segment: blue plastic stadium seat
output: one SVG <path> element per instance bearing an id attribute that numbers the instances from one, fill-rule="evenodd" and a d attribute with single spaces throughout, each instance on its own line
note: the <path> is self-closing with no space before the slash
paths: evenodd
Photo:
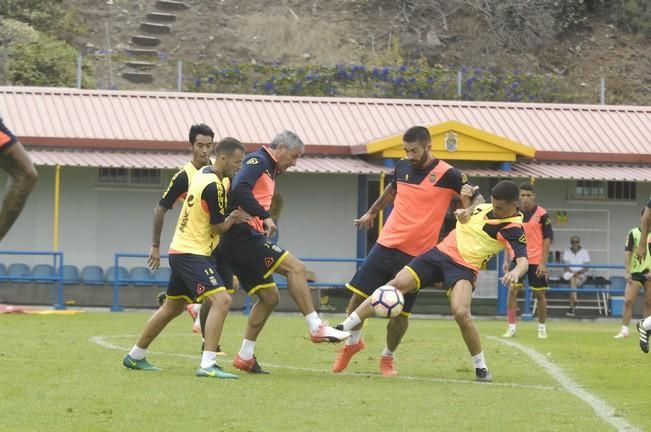
<path id="1" fill-rule="evenodd" d="M 87 266 L 82 269 L 81 274 L 81 279 L 84 284 L 91 285 L 104 285 L 104 276 L 103 271 L 101 267 L 94 265 L 90 265 L 92 266 Z"/>
<path id="2" fill-rule="evenodd" d="M 23 277 L 30 277 L 31 275 L 30 271 L 29 266 L 23 263 L 14 263 L 9 266 L 7 274 L 12 278 L 11 280 L 20 283 L 29 283 L 32 281 L 23 279 L 17 279 Z"/>
<path id="3" fill-rule="evenodd" d="M 6 266 L 2 263 L 0 263 L 0 276 L 7 276 L 7 270 Z"/>
<path id="4" fill-rule="evenodd" d="M 129 273 L 129 278 L 132 282 L 133 285 L 144 286 L 152 285 L 153 282 L 151 273 L 148 267 L 139 266 L 131 269 Z"/>
<path id="5" fill-rule="evenodd" d="M 153 272 L 153 281 L 156 285 L 160 285 L 167 286 L 171 273 L 171 269 L 167 267 L 163 267 L 159 268 Z"/>
<path id="6" fill-rule="evenodd" d="M 62 267 L 63 277 L 63 284 L 80 284 L 80 278 L 79 271 L 77 267 L 73 265 L 65 265 Z"/>
<path id="7" fill-rule="evenodd" d="M 56 276 L 53 266 L 48 264 L 38 264 L 33 267 L 32 272 L 32 276 L 35 280 L 34 281 L 38 283 L 52 283 L 56 281 L 47 278 L 57 277 Z"/>
<path id="8" fill-rule="evenodd" d="M 120 285 L 128 284 L 129 276 L 129 271 L 124 267 L 120 266 L 116 269 L 118 270 L 118 275 L 117 275 Z M 107 270 L 105 274 L 105 278 L 106 282 L 111 283 L 115 280 L 115 267 L 111 265 Z"/>

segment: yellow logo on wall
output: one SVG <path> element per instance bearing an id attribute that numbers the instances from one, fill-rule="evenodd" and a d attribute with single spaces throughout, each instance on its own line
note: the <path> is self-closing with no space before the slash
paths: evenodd
<path id="1" fill-rule="evenodd" d="M 445 141 L 445 147 L 448 152 L 453 152 L 457 151 L 458 147 L 458 136 L 456 132 L 451 131 L 447 133 L 446 132 L 444 143 Z"/>

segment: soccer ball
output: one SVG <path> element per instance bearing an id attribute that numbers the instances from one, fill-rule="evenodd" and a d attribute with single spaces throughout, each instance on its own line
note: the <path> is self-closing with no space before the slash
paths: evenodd
<path id="1" fill-rule="evenodd" d="M 404 305 L 404 298 L 402 293 L 397 289 L 391 286 L 385 285 L 376 289 L 371 296 L 371 305 L 376 315 L 381 317 L 392 318 L 398 316 L 402 310 Z"/>

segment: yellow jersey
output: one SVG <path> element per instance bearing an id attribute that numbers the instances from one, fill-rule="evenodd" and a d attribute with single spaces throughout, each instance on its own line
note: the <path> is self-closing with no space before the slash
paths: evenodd
<path id="1" fill-rule="evenodd" d="M 198 171 L 191 161 L 183 166 L 172 178 L 159 203 L 159 205 L 169 210 L 172 209 L 177 201 L 185 199 L 191 180 Z M 210 165 L 214 164 L 214 159 L 210 157 Z M 230 179 L 223 179 L 229 184 L 230 184 Z"/>
<path id="2" fill-rule="evenodd" d="M 210 256 L 219 241 L 219 236 L 213 232 L 212 226 L 224 222 L 226 215 L 227 195 L 229 184 L 228 178 L 220 179 L 211 165 L 199 169 L 192 179 L 176 227 L 169 253 L 174 254 L 188 253 L 197 255 Z"/>
<path id="3" fill-rule="evenodd" d="M 503 250 L 508 242 L 513 250 L 515 258 L 527 256 L 526 245 L 526 238 L 522 224 L 523 216 L 520 212 L 513 216 L 505 218 L 495 218 L 492 213 L 493 209 L 492 204 L 481 204 L 476 206 L 468 222 L 464 224 L 457 222 L 456 227 L 437 247 L 441 251 L 451 257 L 455 262 L 476 272 L 494 255 Z"/>

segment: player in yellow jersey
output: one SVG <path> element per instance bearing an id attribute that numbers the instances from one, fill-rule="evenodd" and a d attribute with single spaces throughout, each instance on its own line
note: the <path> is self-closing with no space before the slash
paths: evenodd
<path id="1" fill-rule="evenodd" d="M 214 150 L 214 132 L 207 124 L 193 124 L 189 131 L 189 142 L 191 146 L 192 159 L 181 168 L 173 177 L 154 211 L 152 238 L 152 244 L 149 251 L 148 264 L 153 271 L 160 267 L 160 245 L 161 233 L 166 213 L 173 208 L 176 203 L 185 199 L 192 178 L 200 168 L 213 163 L 210 158 Z M 187 310 L 193 321 L 192 332 L 201 333 L 201 327 L 199 314 L 200 304 L 192 304 L 187 306 Z M 221 275 L 231 293 L 235 291 L 235 280 L 231 274 L 228 278 L 223 272 Z M 165 290 L 158 295 L 159 306 L 163 304 L 165 297 Z M 225 354 L 220 350 L 218 346 L 218 353 Z"/>
<path id="2" fill-rule="evenodd" d="M 148 347 L 169 322 L 183 312 L 187 303 L 202 302 L 207 311 L 204 333 L 205 340 L 200 367 L 196 371 L 196 375 L 202 377 L 237 378 L 237 375 L 226 373 L 216 363 L 216 352 L 224 322 L 230 306 L 231 298 L 218 271 L 219 263 L 213 258 L 212 253 L 219 241 L 219 235 L 236 223 L 246 223 L 251 217 L 244 211 L 238 208 L 226 217 L 227 196 L 223 181 L 234 175 L 240 167 L 245 153 L 243 145 L 237 139 L 225 138 L 217 145 L 215 163 L 202 168 L 193 177 L 178 221 L 170 249 L 169 263 L 172 271 L 165 301 L 148 321 L 137 342 L 122 362 L 126 368 L 142 370 L 160 370 L 149 363 L 145 358 Z"/>
<path id="3" fill-rule="evenodd" d="M 517 185 L 510 181 L 501 181 L 491 190 L 492 204 L 480 204 L 471 212 L 467 209 L 460 209 L 455 212 L 458 220 L 456 227 L 444 240 L 432 249 L 416 257 L 406 266 L 387 284 L 396 288 L 406 294 L 441 281 L 447 289 L 452 313 L 461 331 L 464 340 L 471 355 L 477 381 L 490 382 L 493 378 L 488 370 L 481 346 L 479 332 L 470 312 L 471 301 L 477 275 L 481 266 L 493 256 L 505 248 L 507 243 L 512 247 L 516 263 L 515 267 L 503 275 L 502 282 L 508 286 L 517 282 L 528 270 L 526 239 L 522 225 L 522 215 L 517 209 L 519 190 Z M 369 298 L 362 303 L 338 328 L 346 331 L 358 325 L 374 313 Z"/>
<path id="4" fill-rule="evenodd" d="M 160 264 L 160 242 L 162 229 L 167 211 L 171 210 L 177 201 L 184 199 L 187 194 L 188 188 L 193 177 L 199 169 L 211 163 L 210 157 L 214 149 L 214 133 L 208 125 L 204 124 L 196 124 L 191 126 L 189 133 L 189 140 L 191 147 L 192 155 L 192 159 L 177 172 L 173 177 L 154 211 L 152 238 L 152 244 L 149 252 L 148 263 L 149 267 L 153 270 L 159 269 Z"/>

